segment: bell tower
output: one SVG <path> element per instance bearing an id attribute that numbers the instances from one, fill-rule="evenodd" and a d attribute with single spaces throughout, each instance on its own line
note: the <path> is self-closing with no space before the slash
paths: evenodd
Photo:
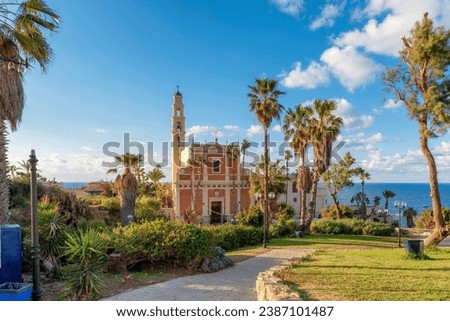
<path id="1" fill-rule="evenodd" d="M 172 146 L 172 181 L 173 187 L 176 183 L 178 170 L 181 166 L 181 162 L 180 155 L 182 150 L 185 146 L 185 124 L 184 107 L 182 99 L 182 95 L 179 91 L 179 86 L 177 86 L 177 90 L 173 97 L 172 113 L 171 122 Z"/>

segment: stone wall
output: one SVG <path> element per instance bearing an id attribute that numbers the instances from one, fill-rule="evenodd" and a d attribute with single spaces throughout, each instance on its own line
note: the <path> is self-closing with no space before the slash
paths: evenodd
<path id="1" fill-rule="evenodd" d="M 298 294 L 294 292 L 286 285 L 285 285 L 281 279 L 275 276 L 275 274 L 289 268 L 291 264 L 289 263 L 276 266 L 264 272 L 259 273 L 256 282 L 256 289 L 258 301 L 300 301 L 301 299 Z"/>

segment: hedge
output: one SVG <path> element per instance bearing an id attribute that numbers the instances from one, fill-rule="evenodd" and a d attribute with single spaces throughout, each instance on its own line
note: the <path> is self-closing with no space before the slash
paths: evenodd
<path id="1" fill-rule="evenodd" d="M 392 225 L 383 223 L 365 221 L 360 219 L 345 219 L 337 220 L 325 219 L 321 219 L 323 220 L 316 221 L 311 224 L 311 232 L 319 234 L 343 234 L 364 235 L 383 236 L 387 236 L 392 235 L 394 231 L 394 227 Z"/>
<path id="2" fill-rule="evenodd" d="M 221 247 L 227 251 L 241 247 L 260 244 L 262 240 L 262 234 L 263 236 L 262 228 L 253 227 L 249 226 L 237 225 L 223 224 L 225 225 L 207 226 L 202 228 L 213 233 L 214 237 L 214 244 Z"/>

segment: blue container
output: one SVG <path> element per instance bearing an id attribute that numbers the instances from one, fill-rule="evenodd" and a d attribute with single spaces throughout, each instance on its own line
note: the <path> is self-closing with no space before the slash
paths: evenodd
<path id="1" fill-rule="evenodd" d="M 0 285 L 0 301 L 30 301 L 32 290 L 32 284 L 26 283 L 19 283 L 9 282 Z"/>
<path id="2" fill-rule="evenodd" d="M 19 225 L 2 225 L 0 228 L 0 284 L 8 282 L 14 282 L 18 283 L 22 282 L 22 268 L 21 245 L 21 231 Z"/>

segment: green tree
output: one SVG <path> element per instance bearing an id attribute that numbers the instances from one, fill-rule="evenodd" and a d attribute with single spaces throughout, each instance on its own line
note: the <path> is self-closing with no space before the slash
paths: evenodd
<path id="1" fill-rule="evenodd" d="M 158 165 L 150 171 L 148 172 L 147 177 L 150 181 L 152 181 L 154 185 L 159 185 L 160 181 L 166 177 L 162 170 L 160 165 Z"/>
<path id="2" fill-rule="evenodd" d="M 133 173 L 135 168 L 139 168 L 143 160 L 143 156 L 129 153 L 124 154 L 115 158 L 117 166 L 108 170 L 107 173 L 117 173 L 119 168 L 123 168 L 123 173 L 118 175 L 114 183 L 114 188 L 120 200 L 120 212 L 121 222 L 123 226 L 129 224 L 131 220 L 136 220 L 135 207 L 138 190 L 138 181 Z"/>
<path id="3" fill-rule="evenodd" d="M 382 193 L 382 194 L 385 199 L 385 209 L 388 209 L 389 204 L 389 200 L 390 198 L 394 198 L 396 195 L 393 191 L 389 190 L 384 190 Z"/>
<path id="4" fill-rule="evenodd" d="M 245 165 L 245 156 L 246 152 L 250 146 L 250 142 L 246 139 L 243 139 L 242 143 L 241 144 L 242 160 L 241 173 L 241 188 L 240 193 L 241 205 L 239 209 L 241 212 L 242 210 L 242 203 L 243 195 L 242 193 L 244 189 L 244 185 Z"/>
<path id="5" fill-rule="evenodd" d="M 289 161 L 293 156 L 291 151 L 289 150 L 285 150 L 284 156 L 286 173 L 286 190 L 285 188 L 286 203 L 288 203 L 288 185 L 290 180 L 289 179 Z"/>
<path id="6" fill-rule="evenodd" d="M 300 194 L 300 229 L 304 229 L 307 210 L 307 200 L 306 195 L 310 192 L 312 185 L 312 176 L 310 170 L 305 161 L 306 149 L 311 140 L 310 139 L 311 137 L 309 124 L 309 120 L 313 109 L 304 107 L 298 104 L 294 110 L 289 109 L 284 117 L 283 129 L 285 133 L 285 139 L 290 141 L 290 145 L 293 149 L 295 154 L 300 156 L 300 165 L 297 171 L 297 184 Z"/>
<path id="7" fill-rule="evenodd" d="M 344 187 L 348 187 L 353 186 L 353 182 L 352 178 L 357 175 L 357 172 L 350 167 L 356 162 L 349 152 L 344 156 L 344 159 L 331 165 L 327 170 L 323 173 L 321 178 L 334 203 L 337 219 L 341 219 L 344 218 L 342 211 L 338 198 L 338 194 Z"/>
<path id="8" fill-rule="evenodd" d="M 232 189 L 233 187 L 232 194 L 232 198 L 231 202 L 232 206 L 232 211 L 233 217 L 237 212 L 237 205 L 236 184 L 236 171 L 237 167 L 235 167 L 235 160 L 240 158 L 240 148 L 238 144 L 233 143 L 226 146 L 226 153 L 227 155 L 230 159 L 232 174 Z"/>
<path id="9" fill-rule="evenodd" d="M 317 188 L 321 175 L 326 171 L 331 159 L 331 155 L 332 145 L 336 140 L 340 132 L 341 127 L 343 124 L 343 119 L 333 114 L 337 108 L 336 102 L 332 100 L 314 100 L 312 107 L 307 107 L 311 109 L 309 113 L 311 115 L 308 122 L 309 127 L 310 141 L 314 150 L 314 166 L 312 178 L 312 185 L 310 193 L 309 208 L 302 231 L 309 232 L 311 223 L 316 209 Z"/>
<path id="10" fill-rule="evenodd" d="M 360 167 L 357 167 L 355 171 L 356 176 L 361 180 L 361 195 L 362 195 L 366 196 L 365 189 L 365 181 L 370 179 L 371 178 L 370 174 Z M 365 201 L 367 197 L 363 197 L 361 198 L 360 199 L 361 203 L 359 204 L 360 208 L 360 212 L 365 219 L 367 216 L 367 206 L 368 202 Z"/>
<path id="11" fill-rule="evenodd" d="M 23 85 L 23 72 L 30 66 L 37 64 L 44 73 L 52 57 L 52 51 L 45 37 L 45 32 L 53 33 L 57 31 L 60 17 L 50 8 L 46 4 L 44 0 L 26 0 L 21 2 L 11 1 L 0 1 L 0 223 L 6 219 L 9 206 L 9 190 L 7 176 L 7 168 L 8 164 L 6 152 L 7 148 L 7 123 L 9 123 L 11 130 L 15 131 L 20 122 L 25 102 L 25 97 Z"/>
<path id="12" fill-rule="evenodd" d="M 263 128 L 264 136 L 264 171 L 265 175 L 264 190 L 264 197 L 267 199 L 269 191 L 268 180 L 269 162 L 268 129 L 274 119 L 278 120 L 280 119 L 280 115 L 284 108 L 279 102 L 278 99 L 285 93 L 277 89 L 278 81 L 274 79 L 269 79 L 263 78 L 261 79 L 256 79 L 255 85 L 249 85 L 250 92 L 247 94 L 250 99 L 250 111 L 254 112 L 258 121 Z M 266 247 L 268 217 L 267 219 L 268 211 L 268 202 L 265 202 L 264 215 L 264 228 L 263 246 Z"/>
<path id="13" fill-rule="evenodd" d="M 408 37 L 402 37 L 403 47 L 400 51 L 400 64 L 395 68 L 388 68 L 383 77 L 387 90 L 393 93 L 396 99 L 404 104 L 408 112 L 410 118 L 418 123 L 419 135 L 419 145 L 428 165 L 430 190 L 433 210 L 434 229 L 430 236 L 424 241 L 425 246 L 437 245 L 450 234 L 450 229 L 446 227 L 443 215 L 438 180 L 438 174 L 435 159 L 429 147 L 429 140 L 445 133 L 450 125 L 450 80 L 448 70 L 450 62 L 450 31 L 442 27 L 434 27 L 433 22 L 426 12 L 421 21 L 416 22 Z"/>

